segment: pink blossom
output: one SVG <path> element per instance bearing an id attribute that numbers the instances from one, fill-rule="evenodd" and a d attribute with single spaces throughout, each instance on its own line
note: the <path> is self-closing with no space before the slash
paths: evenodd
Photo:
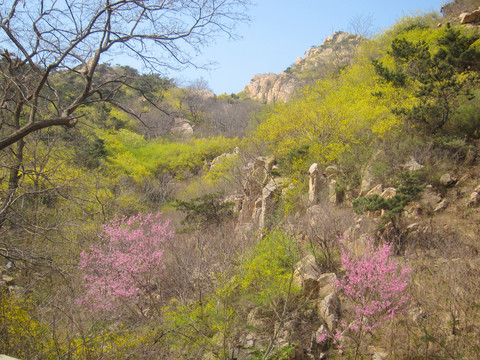
<path id="1" fill-rule="evenodd" d="M 349 307 L 353 310 L 354 318 L 349 322 L 342 322 L 341 327 L 352 332 L 359 337 L 379 327 L 385 322 L 392 319 L 404 311 L 409 298 L 407 291 L 408 284 L 410 277 L 410 269 L 403 266 L 391 257 L 391 244 L 384 244 L 378 247 L 374 246 L 372 237 L 366 240 L 366 251 L 362 256 L 355 258 L 346 250 L 341 239 L 339 240 L 341 247 L 341 258 L 345 273 L 341 280 L 336 281 L 335 285 L 344 292 Z M 322 334 L 317 338 L 324 341 L 326 336 L 336 340 L 334 335 L 338 336 L 338 332 L 334 334 Z"/>
<path id="2" fill-rule="evenodd" d="M 140 213 L 136 216 L 116 218 L 108 224 L 103 227 L 103 234 L 99 243 L 91 247 L 88 252 L 81 252 L 79 267 L 83 272 L 86 292 L 81 302 L 94 312 L 103 311 L 115 312 L 124 304 L 128 302 L 137 303 L 140 298 L 151 286 L 153 281 L 160 276 L 163 263 L 162 259 L 163 253 L 162 244 L 174 235 L 169 229 L 169 220 L 163 223 L 160 221 L 161 213 L 144 215 Z"/>
<path id="3" fill-rule="evenodd" d="M 366 242 L 366 251 L 360 258 L 353 258 L 351 254 L 346 251 L 345 247 L 341 245 L 343 267 L 345 268 L 345 274 L 341 280 L 335 283 L 344 293 L 351 302 L 356 317 L 349 327 L 355 331 L 370 331 L 380 326 L 384 322 L 393 318 L 404 310 L 410 295 L 406 294 L 409 279 L 410 269 L 406 267 L 402 267 L 395 259 L 391 258 L 391 250 L 392 244 L 384 244 L 378 247 L 374 246 L 373 239 L 368 238 Z"/>

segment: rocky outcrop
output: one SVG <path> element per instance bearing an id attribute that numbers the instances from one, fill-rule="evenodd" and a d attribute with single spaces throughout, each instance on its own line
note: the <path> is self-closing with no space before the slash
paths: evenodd
<path id="1" fill-rule="evenodd" d="M 337 293 L 337 288 L 335 285 L 337 278 L 334 273 L 321 273 L 316 265 L 316 261 L 314 255 L 308 255 L 299 262 L 294 273 L 294 282 L 297 286 L 302 287 L 304 293 L 310 297 L 315 298 L 323 298 L 333 293 Z"/>
<path id="2" fill-rule="evenodd" d="M 301 83 L 300 81 L 284 72 L 277 74 L 272 73 L 261 75 L 257 75 L 253 77 L 250 83 L 246 86 L 245 90 L 248 97 L 258 100 L 264 103 L 274 103 L 280 101 L 287 102 L 295 90 Z"/>
<path id="3" fill-rule="evenodd" d="M 191 137 L 193 134 L 193 128 L 190 124 L 188 120 L 183 118 L 175 118 L 174 120 L 174 124 L 170 131 L 173 134 L 182 137 Z"/>
<path id="4" fill-rule="evenodd" d="M 325 180 L 325 176 L 320 173 L 318 164 L 316 162 L 310 166 L 309 171 L 309 205 L 314 205 L 318 204 L 320 190 Z"/>
<path id="5" fill-rule="evenodd" d="M 272 175 L 272 169 L 274 168 L 276 160 L 272 157 L 259 157 L 247 165 L 243 170 L 245 174 L 245 179 L 243 183 L 244 193 L 242 196 L 241 207 L 238 220 L 237 231 L 244 233 L 250 231 L 268 229 L 272 223 L 273 217 L 276 210 L 278 202 L 282 195 L 282 191 L 285 187 L 287 182 L 286 180 Z"/>
<path id="6" fill-rule="evenodd" d="M 239 154 L 239 149 L 237 146 L 233 151 L 232 153 L 224 153 L 218 156 L 211 161 L 209 165 L 209 168 L 212 169 L 214 168 L 223 162 L 236 156 Z"/>
<path id="7" fill-rule="evenodd" d="M 258 100 L 264 103 L 274 103 L 279 101 L 286 102 L 291 98 L 295 91 L 328 74 L 333 72 L 349 63 L 356 48 L 362 39 L 360 36 L 338 31 L 331 36 L 325 39 L 322 45 L 309 49 L 305 54 L 304 58 L 299 57 L 293 65 L 279 74 L 270 73 L 261 75 L 254 76 L 251 81 L 245 88 L 245 93 L 247 97 Z"/>
<path id="8" fill-rule="evenodd" d="M 371 196 L 376 195 L 380 196 L 383 192 L 383 187 L 380 183 L 373 188 L 367 192 L 365 196 Z"/>
<path id="9" fill-rule="evenodd" d="M 412 157 L 410 157 L 410 159 L 405 163 L 403 167 L 407 170 L 414 172 L 413 171 L 421 170 L 424 166 L 420 164 Z"/>
<path id="10" fill-rule="evenodd" d="M 448 207 L 449 201 L 448 203 L 448 199 L 442 199 L 444 200 L 440 201 L 434 209 L 434 212 L 439 212 L 444 210 Z"/>
<path id="11" fill-rule="evenodd" d="M 461 24 L 467 24 L 476 23 L 480 22 L 480 8 L 471 12 L 466 12 L 462 13 L 459 15 L 459 19 Z"/>
<path id="12" fill-rule="evenodd" d="M 421 206 L 425 209 L 429 211 L 433 211 L 438 205 L 442 200 L 442 198 L 434 189 L 431 185 L 427 185 L 424 190 L 422 194 L 422 198 L 420 201 Z"/>
<path id="13" fill-rule="evenodd" d="M 325 322 L 329 331 L 332 333 L 337 327 L 337 325 L 340 315 L 340 304 L 337 293 L 332 293 L 327 296 L 319 303 L 318 308 L 318 312 L 320 316 Z"/>
<path id="14" fill-rule="evenodd" d="M 267 339 L 264 334 L 256 330 L 265 328 L 267 320 L 262 318 L 261 311 L 249 313 L 245 320 L 248 327 L 248 334 L 243 334 L 234 353 L 234 357 L 245 360 L 252 357 L 256 350 L 275 349 L 295 349 L 290 359 L 320 359 L 332 352 L 332 334 L 341 345 L 349 335 L 348 331 L 341 332 L 344 323 L 348 325 L 348 317 L 350 306 L 337 284 L 341 273 L 322 273 L 332 268 L 323 266 L 323 258 L 309 254 L 296 264 L 293 276 L 293 281 L 302 296 L 308 299 L 310 315 L 300 318 L 295 313 L 270 325 L 275 331 L 275 336 Z M 435 212 L 446 211 L 440 215 L 442 227 L 447 219 L 462 206 L 476 207 L 480 205 L 480 184 L 468 182 L 469 190 L 460 189 L 463 177 L 458 172 L 459 182 L 453 174 L 444 173 L 435 186 L 430 185 L 422 186 L 423 190 L 418 198 L 406 205 L 404 211 L 398 213 L 397 225 L 401 235 L 409 243 L 429 244 L 435 225 L 431 219 Z M 330 185 L 332 200 L 337 203 L 337 179 L 341 185 L 343 175 L 341 167 L 331 166 L 320 169 L 317 164 L 312 164 L 309 169 L 309 194 L 302 194 L 302 205 L 306 205 L 305 213 L 295 214 L 292 218 L 294 226 L 303 227 L 306 240 L 313 238 L 313 230 L 320 241 L 327 239 L 328 232 L 321 228 L 327 226 L 332 217 L 323 216 L 328 212 L 340 211 L 341 216 L 348 203 L 341 207 L 332 207 L 326 195 Z M 248 211 L 263 227 L 268 219 L 267 213 L 273 214 L 276 201 L 282 197 L 282 190 L 287 183 L 285 179 L 274 176 L 281 171 L 275 171 L 275 160 L 271 158 L 258 158 L 249 165 L 249 175 L 250 183 L 245 183 L 250 195 L 254 200 L 254 207 Z M 357 256 L 362 256 L 367 251 L 369 240 L 367 227 L 378 229 L 377 225 L 382 213 L 377 211 L 370 216 L 366 214 L 356 219 L 344 233 L 345 247 Z M 404 188 L 397 189 L 379 184 L 374 176 L 369 175 L 369 186 L 364 188 L 365 195 L 377 195 L 387 200 L 403 194 Z M 369 358 L 386 359 L 390 355 L 384 349 L 377 347 L 368 349 Z M 412 157 L 405 167 L 414 172 L 423 166 Z M 304 333 L 302 342 L 298 342 L 295 333 L 300 327 Z M 420 321 L 424 315 L 421 311 L 412 315 L 413 321 Z M 354 189 L 346 191 L 346 199 L 349 194 L 358 196 Z M 471 208 L 467 213 L 471 215 L 479 212 Z M 443 231 L 449 231 L 450 224 L 444 224 Z M 311 344 L 304 340 L 310 336 Z M 303 223 L 296 223 L 299 218 Z M 467 197 L 471 193 L 470 201 Z M 338 234 L 338 229 L 333 230 Z"/>
<path id="15" fill-rule="evenodd" d="M 456 178 L 452 176 L 448 173 L 446 173 L 442 175 L 440 179 L 440 184 L 446 187 L 452 186 L 456 181 Z"/>
<path id="16" fill-rule="evenodd" d="M 395 197 L 397 190 L 395 188 L 391 187 L 389 187 L 382 192 L 380 196 L 386 199 L 389 199 Z"/>
<path id="17" fill-rule="evenodd" d="M 269 229 L 271 227 L 273 220 L 272 218 L 277 207 L 277 204 L 280 198 L 282 189 L 285 181 L 282 179 L 273 179 L 262 189 L 261 206 L 261 210 L 259 220 L 259 230 Z"/>
<path id="18" fill-rule="evenodd" d="M 480 202 L 480 195 L 478 192 L 474 191 L 475 192 L 472 192 L 470 196 L 468 201 L 467 206 L 470 207 L 474 208 L 479 206 Z"/>

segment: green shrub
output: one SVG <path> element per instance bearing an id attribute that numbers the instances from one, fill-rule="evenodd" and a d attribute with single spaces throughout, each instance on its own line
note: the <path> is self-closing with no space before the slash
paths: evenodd
<path id="1" fill-rule="evenodd" d="M 173 205 L 176 209 L 185 213 L 186 215 L 181 224 L 191 225 L 195 227 L 201 226 L 206 227 L 214 224 L 219 225 L 226 220 L 233 217 L 233 210 L 234 202 L 225 202 L 221 193 L 212 193 L 214 194 L 209 194 L 187 201 L 176 200 Z"/>
<path id="2" fill-rule="evenodd" d="M 121 130 L 117 132 L 105 133 L 98 136 L 104 140 L 107 157 L 110 167 L 139 181 L 146 176 L 153 176 L 159 173 L 170 173 L 179 180 L 191 174 L 195 174 L 201 171 L 205 163 L 226 152 L 230 151 L 238 145 L 238 139 L 229 139 L 222 136 L 198 139 L 193 138 L 186 142 L 172 142 L 164 139 L 146 140 L 140 135 L 127 130 Z"/>
<path id="3" fill-rule="evenodd" d="M 295 291 L 296 289 L 291 289 L 291 280 L 296 262 L 298 261 L 296 248 L 296 244 L 293 238 L 288 236 L 282 232 L 274 232 L 265 237 L 253 250 L 250 256 L 247 257 L 242 266 L 241 287 L 245 295 L 253 301 L 256 305 L 267 307 L 274 305 L 280 299 L 284 299 L 289 290 Z"/>
<path id="4" fill-rule="evenodd" d="M 49 331 L 48 327 L 32 317 L 33 306 L 31 302 L 13 294 L 8 292 L 6 287 L 0 285 L 0 353 L 7 354 L 23 359 L 39 358 L 54 359 L 47 354 L 52 344 L 49 338 Z"/>
<path id="5" fill-rule="evenodd" d="M 353 206 L 356 213 L 361 214 L 367 211 L 371 211 L 373 212 L 381 210 L 386 210 L 385 214 L 382 216 L 384 220 L 384 224 L 390 221 L 394 222 L 395 218 L 400 215 L 406 205 L 410 202 L 419 198 L 424 186 L 418 184 L 415 175 L 409 172 L 400 174 L 400 185 L 397 189 L 396 194 L 392 197 L 387 199 L 378 195 L 372 195 L 358 198 L 353 201 Z"/>
<path id="6" fill-rule="evenodd" d="M 217 287 L 208 294 L 204 294 L 200 300 L 187 302 L 183 300 L 173 299 L 168 307 L 163 309 L 164 321 L 158 331 L 165 335 L 163 341 L 169 352 L 175 354 L 176 358 L 202 358 L 201 354 L 214 353 L 221 359 L 227 359 L 235 334 L 242 333 L 246 327 L 245 318 L 251 308 L 256 307 L 264 317 L 272 316 L 272 322 L 278 319 L 277 315 L 282 313 L 283 307 L 289 297 L 298 293 L 298 289 L 293 285 L 292 280 L 294 266 L 297 261 L 296 245 L 294 239 L 281 232 L 276 232 L 268 235 L 255 246 L 248 251 L 244 258 L 238 260 L 239 264 L 234 276 L 228 276 L 224 274 L 215 274 L 208 276 Z M 280 351 L 279 355 L 283 356 L 289 350 L 284 348 L 285 352 Z"/>

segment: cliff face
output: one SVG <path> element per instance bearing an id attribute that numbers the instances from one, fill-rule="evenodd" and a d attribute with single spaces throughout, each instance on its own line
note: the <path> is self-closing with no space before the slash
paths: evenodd
<path id="1" fill-rule="evenodd" d="M 272 73 L 254 76 L 249 84 L 245 89 L 248 97 L 258 100 L 265 103 L 273 103 L 277 101 L 287 101 L 293 93 L 300 83 L 298 79 L 285 72 L 278 74 Z"/>
<path id="2" fill-rule="evenodd" d="M 258 100 L 265 103 L 273 103 L 279 101 L 288 101 L 296 90 L 312 83 L 316 80 L 336 71 L 349 63 L 353 56 L 356 48 L 362 39 L 359 35 L 354 35 L 342 32 L 335 32 L 333 35 L 325 39 L 322 45 L 307 50 L 304 58 L 300 57 L 296 60 L 295 64 L 279 74 L 272 73 L 254 76 L 245 89 L 247 97 Z"/>

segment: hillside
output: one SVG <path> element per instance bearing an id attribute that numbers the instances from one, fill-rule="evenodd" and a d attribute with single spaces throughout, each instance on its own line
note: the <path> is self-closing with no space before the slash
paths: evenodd
<path id="1" fill-rule="evenodd" d="M 99 65 L 90 79 L 88 65 L 57 70 L 48 80 L 48 86 L 35 106 L 43 117 L 72 100 L 88 79 L 94 84 L 95 93 L 73 113 L 75 125 L 41 128 L 2 150 L 0 161 L 0 353 L 19 359 L 178 359 L 221 360 L 406 359 L 477 359 L 480 355 L 480 98 L 480 1 L 454 0 L 439 12 L 404 17 L 390 28 L 368 39 L 337 31 L 280 74 L 258 75 L 238 94 L 216 96 L 201 82 L 184 88 L 157 74 L 141 74 L 131 67 Z M 34 81 L 38 69 L 26 63 L 11 71 L 16 59 L 6 53 L 0 63 L 3 100 L 1 135 L 15 128 L 13 101 L 20 96 L 11 82 L 16 76 Z"/>

